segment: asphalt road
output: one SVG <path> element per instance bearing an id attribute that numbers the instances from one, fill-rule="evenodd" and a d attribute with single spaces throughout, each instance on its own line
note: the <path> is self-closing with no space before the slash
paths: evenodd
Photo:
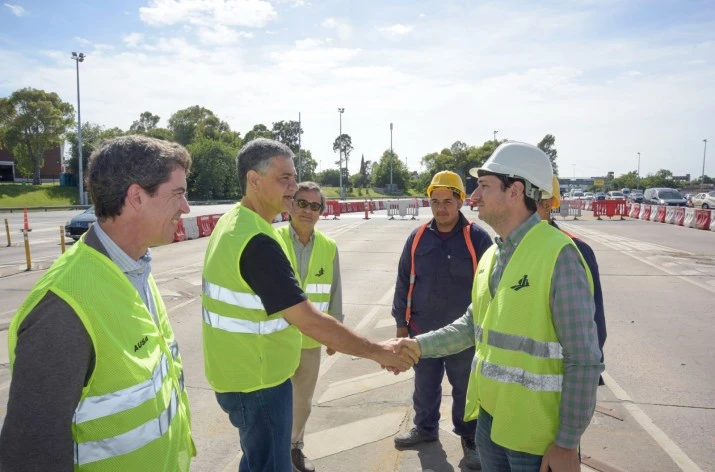
<path id="1" fill-rule="evenodd" d="M 624 471 L 715 471 L 715 349 L 715 233 L 651 222 L 633 221 L 598 221 L 587 218 L 563 223 L 563 228 L 591 244 L 598 258 L 605 297 L 608 338 L 605 349 L 607 385 L 599 388 L 599 403 L 592 424 L 582 440 L 582 451 L 596 469 L 601 461 Z M 321 471 L 462 471 L 459 439 L 450 432 L 450 387 L 444 384 L 441 441 L 399 452 L 391 445 L 394 434 L 411 427 L 411 375 L 390 376 L 370 361 L 339 355 L 324 358 L 307 432 L 306 453 Z M 219 408 L 204 377 L 200 328 L 201 266 L 207 239 L 203 238 L 153 249 L 153 272 L 169 310 L 185 362 L 186 380 L 190 395 L 194 433 L 199 453 L 191 469 L 197 471 L 237 470 L 239 449 L 237 434 Z M 395 333 L 390 311 L 397 261 L 406 238 L 412 229 L 427 220 L 428 209 L 422 209 L 419 220 L 387 220 L 384 210 L 366 222 L 357 214 L 344 215 L 340 220 L 321 220 L 318 228 L 338 241 L 343 277 L 346 324 L 372 339 L 387 339 Z M 0 406 L 6 404 L 9 381 L 5 325 L 43 271 L 12 268 L 19 259 L 24 264 L 24 253 L 15 246 L 17 231 L 13 232 L 13 247 L 0 249 L 0 348 Z M 34 235 L 33 253 L 48 265 L 59 253 L 57 241 L 49 241 L 71 213 L 30 214 Z M 226 208 L 194 207 L 194 214 L 221 212 Z M 474 220 L 477 214 L 466 208 L 463 212 Z M 0 216 L 18 219 L 17 214 Z"/>

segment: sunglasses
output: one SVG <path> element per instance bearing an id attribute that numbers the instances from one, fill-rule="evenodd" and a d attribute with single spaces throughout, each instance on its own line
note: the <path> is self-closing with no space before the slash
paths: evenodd
<path id="1" fill-rule="evenodd" d="M 309 201 L 303 199 L 299 199 L 294 202 L 298 205 L 299 208 L 305 208 L 309 206 L 311 210 L 315 212 L 319 212 L 322 208 L 322 204 L 313 202 L 307 202 Z"/>

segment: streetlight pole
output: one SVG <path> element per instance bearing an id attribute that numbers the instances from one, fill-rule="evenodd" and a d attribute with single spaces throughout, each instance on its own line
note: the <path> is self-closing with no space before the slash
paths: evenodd
<path id="1" fill-rule="evenodd" d="M 82 143 L 81 117 L 80 108 L 80 93 L 79 70 L 79 63 L 84 61 L 85 54 L 81 53 L 72 52 L 71 59 L 75 60 L 76 64 L 77 92 L 77 103 L 78 123 L 77 127 L 78 143 L 79 171 L 79 188 L 80 204 L 83 205 L 86 203 L 84 199 L 83 170 Z"/>
<path id="2" fill-rule="evenodd" d="M 393 191 L 393 165 L 394 161 L 393 144 L 393 124 L 391 121 L 390 126 L 390 193 L 394 192 Z"/>
<path id="3" fill-rule="evenodd" d="M 703 162 L 701 180 L 701 190 L 704 190 L 704 183 L 705 169 L 706 151 L 707 143 L 707 139 L 703 139 L 704 145 L 703 158 Z"/>
<path id="4" fill-rule="evenodd" d="M 640 161 L 641 153 L 639 152 L 637 152 L 638 156 L 637 176 L 637 190 L 639 190 L 640 171 Z"/>
<path id="5" fill-rule="evenodd" d="M 342 115 L 345 109 L 343 108 L 338 108 L 340 122 L 339 135 L 339 175 L 340 195 L 340 199 L 344 199 L 342 179 L 342 155 L 343 151 L 342 128 Z"/>
<path id="6" fill-rule="evenodd" d="M 301 114 L 299 111 L 298 130 L 298 181 L 301 182 L 302 180 L 302 160 L 300 152 L 301 144 Z"/>
<path id="7" fill-rule="evenodd" d="M 496 136 L 498 132 L 498 130 L 494 130 L 493 133 L 494 138 L 493 138 L 495 147 L 496 149 L 497 144 L 497 140 Z"/>

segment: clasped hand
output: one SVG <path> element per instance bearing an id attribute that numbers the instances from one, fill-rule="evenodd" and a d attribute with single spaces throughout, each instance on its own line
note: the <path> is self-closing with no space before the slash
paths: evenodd
<path id="1" fill-rule="evenodd" d="M 379 344 L 383 347 L 382 356 L 380 363 L 382 367 L 396 375 L 409 369 L 418 362 L 421 355 L 421 349 L 418 342 L 414 339 L 406 338 L 393 338 Z"/>

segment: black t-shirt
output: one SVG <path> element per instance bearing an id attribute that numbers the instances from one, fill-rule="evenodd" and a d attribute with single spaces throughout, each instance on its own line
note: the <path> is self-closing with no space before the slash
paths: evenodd
<path id="1" fill-rule="evenodd" d="M 271 315 L 302 302 L 307 299 L 296 278 L 294 272 L 286 255 L 278 243 L 268 235 L 260 234 L 253 237 L 247 244 L 242 253 L 239 263 L 240 273 L 249 286 L 260 298 L 267 313 Z"/>

